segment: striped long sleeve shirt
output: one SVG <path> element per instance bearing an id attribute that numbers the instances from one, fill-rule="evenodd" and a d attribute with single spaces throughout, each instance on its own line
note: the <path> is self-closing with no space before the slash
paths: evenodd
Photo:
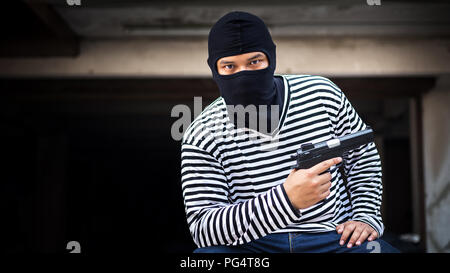
<path id="1" fill-rule="evenodd" d="M 344 94 L 334 83 L 324 77 L 305 75 L 277 75 L 283 78 L 285 95 L 281 115 L 278 126 L 272 134 L 262 134 L 257 131 L 244 128 L 236 128 L 229 118 L 225 102 L 221 96 L 203 110 L 187 128 L 181 143 L 181 175 L 182 189 L 188 226 L 195 243 L 199 247 L 218 245 L 238 245 L 250 242 L 271 233 L 286 232 L 323 232 L 335 230 L 337 225 L 349 220 L 355 220 L 367 223 L 375 229 L 381 237 L 384 229 L 380 213 L 382 189 L 381 161 L 376 147 L 373 142 L 350 151 L 343 156 L 343 172 L 339 172 L 335 166 L 330 169 L 332 176 L 330 194 L 327 198 L 310 207 L 298 210 L 293 207 L 284 189 L 283 184 L 296 162 L 291 157 L 303 143 L 315 143 L 363 130 L 366 126 Z"/>

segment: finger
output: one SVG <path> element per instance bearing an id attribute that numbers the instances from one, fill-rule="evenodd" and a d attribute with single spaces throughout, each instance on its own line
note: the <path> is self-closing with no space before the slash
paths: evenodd
<path id="1" fill-rule="evenodd" d="M 330 167 L 339 163 L 343 160 L 342 159 L 341 157 L 336 157 L 319 163 L 310 168 L 310 171 L 316 174 L 320 174 L 329 169 Z"/>
<path id="2" fill-rule="evenodd" d="M 321 184 L 325 184 L 331 181 L 332 177 L 331 173 L 330 172 L 326 172 L 322 174 L 317 176 L 316 180 L 318 184 L 323 185 Z"/>
<path id="3" fill-rule="evenodd" d="M 344 228 L 340 241 L 340 245 L 344 245 L 348 238 L 350 234 L 354 231 L 355 227 L 355 226 L 352 222 L 351 224 L 347 224 Z"/>
<path id="4" fill-rule="evenodd" d="M 358 239 L 356 240 L 355 245 L 359 246 L 360 245 L 365 241 L 370 234 L 370 231 L 368 229 L 364 229 L 361 233 Z"/>
<path id="5" fill-rule="evenodd" d="M 355 245 L 356 241 L 360 236 L 363 230 L 364 229 L 358 226 L 353 232 L 351 237 L 347 245 L 348 248 L 350 248 Z"/>
<path id="6" fill-rule="evenodd" d="M 331 185 L 331 181 L 328 181 L 322 184 L 318 185 L 317 189 L 319 193 L 322 193 L 327 191 L 330 190 L 332 183 Z"/>
<path id="7" fill-rule="evenodd" d="M 344 228 L 344 224 L 339 224 L 336 228 L 338 234 L 341 234 Z"/>
<path id="8" fill-rule="evenodd" d="M 369 235 L 368 241 L 372 241 L 376 239 L 378 237 L 378 233 L 375 231 L 373 231 L 370 236 Z"/>
<path id="9" fill-rule="evenodd" d="M 322 192 L 319 196 L 319 201 L 323 200 L 324 199 L 329 196 L 331 192 L 330 193 L 330 189 L 328 189 L 324 192 Z"/>

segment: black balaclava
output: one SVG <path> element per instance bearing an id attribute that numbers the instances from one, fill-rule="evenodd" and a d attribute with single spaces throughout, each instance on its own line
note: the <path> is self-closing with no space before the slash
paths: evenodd
<path id="1" fill-rule="evenodd" d="M 274 73 L 276 65 L 276 47 L 266 26 L 262 20 L 256 16 L 246 12 L 234 11 L 225 15 L 216 22 L 210 31 L 208 39 L 208 50 L 209 56 L 207 62 L 211 69 L 214 81 L 217 83 L 221 95 L 224 99 L 227 105 L 241 105 L 246 106 L 252 104 L 256 106 L 277 104 L 276 94 L 276 90 L 274 82 Z M 219 58 L 258 51 L 264 52 L 268 59 L 270 65 L 266 68 L 258 70 L 245 70 L 229 75 L 219 75 L 216 64 Z"/>

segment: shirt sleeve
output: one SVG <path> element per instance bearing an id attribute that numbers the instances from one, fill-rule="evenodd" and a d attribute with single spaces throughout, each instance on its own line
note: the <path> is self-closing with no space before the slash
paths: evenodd
<path id="1" fill-rule="evenodd" d="M 191 234 L 198 247 L 204 247 L 216 245 L 237 245 L 247 243 L 269 234 L 274 231 L 285 227 L 299 220 L 301 216 L 300 211 L 295 209 L 290 202 L 282 184 L 274 187 L 267 191 L 247 201 L 235 203 L 230 198 L 230 193 L 225 172 L 218 160 L 208 152 L 191 144 L 183 143 L 181 150 L 181 174 L 182 190 L 188 226 Z"/>
<path id="2" fill-rule="evenodd" d="M 382 199 L 382 179 L 381 160 L 374 142 L 363 145 L 356 149 L 350 151 L 343 156 L 344 168 L 347 179 L 347 187 L 349 189 L 353 215 L 352 220 L 360 221 L 369 224 L 377 231 L 379 236 L 382 236 L 384 229 L 380 211 Z M 338 137 L 357 132 L 366 129 L 367 125 L 361 119 L 346 97 L 341 91 L 341 100 L 339 109 L 336 118 L 333 123 L 336 136 Z"/>

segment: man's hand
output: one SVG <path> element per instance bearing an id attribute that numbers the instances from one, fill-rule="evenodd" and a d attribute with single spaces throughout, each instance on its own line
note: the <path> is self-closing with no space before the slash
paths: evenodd
<path id="1" fill-rule="evenodd" d="M 331 181 L 332 175 L 328 172 L 321 174 L 332 166 L 341 162 L 342 158 L 338 157 L 321 162 L 308 169 L 292 170 L 283 185 L 291 203 L 297 209 L 303 209 L 311 206 L 326 198 L 330 193 Z"/>
<path id="2" fill-rule="evenodd" d="M 337 226 L 336 229 L 338 234 L 342 234 L 340 241 L 340 245 L 344 245 L 350 235 L 352 235 L 347 245 L 348 249 L 355 245 L 360 246 L 368 237 L 368 241 L 373 241 L 378 237 L 378 233 L 369 225 L 365 223 L 357 221 L 348 221 Z"/>

